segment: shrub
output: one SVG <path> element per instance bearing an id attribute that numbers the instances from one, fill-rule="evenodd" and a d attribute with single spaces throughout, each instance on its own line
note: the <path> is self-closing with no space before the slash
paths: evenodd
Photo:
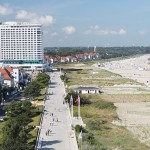
<path id="1" fill-rule="evenodd" d="M 106 129 L 105 123 L 106 125 L 107 121 L 103 120 L 89 120 L 87 126 L 88 124 L 89 129 L 92 130 L 102 130 L 103 128 Z"/>
<path id="2" fill-rule="evenodd" d="M 95 105 L 96 108 L 101 109 L 116 109 L 116 108 L 112 102 L 100 101 L 101 102 L 96 102 Z"/>
<path id="3" fill-rule="evenodd" d="M 78 134 L 79 133 L 82 131 L 82 133 L 86 133 L 87 132 L 83 126 L 77 125 L 75 126 L 75 130 Z"/>
<path id="4" fill-rule="evenodd" d="M 84 141 L 86 141 L 90 144 L 95 144 L 96 142 L 96 141 L 93 134 L 91 133 L 84 133 L 83 140 Z"/>

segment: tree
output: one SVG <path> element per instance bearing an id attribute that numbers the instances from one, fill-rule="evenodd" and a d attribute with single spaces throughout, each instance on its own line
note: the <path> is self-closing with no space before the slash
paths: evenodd
<path id="1" fill-rule="evenodd" d="M 48 81 L 50 80 L 50 76 L 45 73 L 39 73 L 36 79 L 36 81 L 40 84 L 42 88 L 46 86 L 47 86 Z"/>
<path id="2" fill-rule="evenodd" d="M 32 81 L 29 85 L 29 86 L 25 88 L 24 92 L 24 96 L 31 99 L 40 95 L 41 87 L 42 86 L 38 83 L 40 82 L 38 82 L 35 80 L 36 81 Z"/>
<path id="3" fill-rule="evenodd" d="M 31 115 L 31 111 L 32 107 L 31 102 L 27 101 L 22 101 L 20 102 L 14 101 L 9 105 L 4 107 L 4 109 L 7 113 L 7 115 L 8 119 L 4 128 L 3 129 L 3 139 L 2 150 L 24 150 L 28 149 L 29 150 L 29 146 L 27 142 L 29 134 L 28 123 L 31 122 L 31 118 L 30 120 Z"/>

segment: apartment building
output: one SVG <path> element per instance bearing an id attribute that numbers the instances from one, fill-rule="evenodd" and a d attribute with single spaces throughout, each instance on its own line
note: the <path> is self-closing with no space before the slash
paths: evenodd
<path id="1" fill-rule="evenodd" d="M 34 69 L 32 66 L 32 65 L 40 69 L 38 70 L 43 70 L 43 57 L 42 38 L 42 25 L 38 24 L 33 24 L 25 22 L 1 22 L 0 25 L 0 63 L 2 63 L 6 65 L 15 66 L 21 67 L 22 66 L 25 68 L 30 68 L 27 70 Z"/>

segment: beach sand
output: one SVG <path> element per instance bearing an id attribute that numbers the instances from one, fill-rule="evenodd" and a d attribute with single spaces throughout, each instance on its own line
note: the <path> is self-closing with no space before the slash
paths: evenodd
<path id="1" fill-rule="evenodd" d="M 121 75 L 123 77 L 129 78 L 137 81 L 141 83 L 143 83 L 147 86 L 150 87 L 150 54 L 146 54 L 148 55 L 144 55 L 139 57 L 127 59 L 119 61 L 114 61 L 105 63 L 101 66 L 105 66 L 100 68 L 102 68 L 110 71 Z"/>

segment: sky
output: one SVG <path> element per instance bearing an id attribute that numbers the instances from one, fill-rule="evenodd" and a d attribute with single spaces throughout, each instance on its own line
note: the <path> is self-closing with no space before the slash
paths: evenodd
<path id="1" fill-rule="evenodd" d="M 94 47 L 92 46 L 103 47 L 126 46 L 150 46 L 150 0 L 0 0 L 0 22 L 7 22 L 11 21 L 24 22 L 39 23 L 43 25 L 43 47 L 59 47 L 82 46 L 87 46 Z"/>

